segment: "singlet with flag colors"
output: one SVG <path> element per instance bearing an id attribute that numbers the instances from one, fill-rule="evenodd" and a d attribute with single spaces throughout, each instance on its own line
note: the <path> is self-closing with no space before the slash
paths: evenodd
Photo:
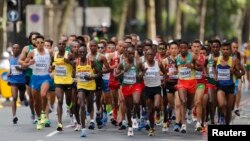
<path id="1" fill-rule="evenodd" d="M 32 74 L 32 66 L 34 65 L 32 65 L 28 67 L 25 72 L 26 72 L 26 76 L 29 76 L 29 78 Z M 32 45 L 28 45 L 28 50 L 26 54 L 26 58 L 28 54 L 28 53 L 32 51 L 34 49 Z"/>
<path id="2" fill-rule="evenodd" d="M 124 72 L 123 77 L 123 79 L 122 84 L 125 85 L 132 85 L 136 83 L 137 83 L 136 74 L 137 76 L 137 67 L 135 61 L 136 63 L 135 59 L 134 62 L 128 71 Z M 126 66 L 125 63 L 126 62 L 123 62 L 123 66 L 124 70 Z"/>
<path id="3" fill-rule="evenodd" d="M 217 80 L 219 85 L 222 86 L 230 86 L 234 84 L 233 76 L 230 71 L 230 69 L 233 65 L 232 57 L 230 55 L 228 62 L 227 60 L 227 64 L 225 65 L 223 64 L 222 66 L 222 62 L 224 61 L 222 58 L 222 56 L 220 56 L 217 61 L 216 67 L 217 75 Z"/>
<path id="4" fill-rule="evenodd" d="M 9 77 L 8 78 L 8 82 L 13 83 L 21 83 L 19 84 L 25 83 L 25 76 L 24 71 L 20 71 L 16 69 L 16 67 L 20 67 L 21 69 L 21 65 L 19 64 L 18 63 L 19 56 L 16 57 L 12 56 L 10 58 L 10 72 L 11 72 Z"/>
<path id="5" fill-rule="evenodd" d="M 187 58 L 183 61 L 182 59 L 181 61 L 180 54 L 178 55 L 176 59 L 178 70 L 178 74 L 179 80 L 191 80 L 195 79 L 195 73 L 193 69 L 187 67 L 181 66 L 187 64 L 189 64 L 187 63 L 192 64 L 192 56 L 190 52 L 188 52 Z"/>
<path id="6" fill-rule="evenodd" d="M 32 68 L 33 70 L 33 75 L 49 75 L 49 72 L 48 71 L 51 63 L 51 59 L 49 51 L 50 50 L 44 49 L 44 54 L 42 55 L 39 53 L 37 49 L 34 49 L 34 59 L 35 63 Z"/>
<path id="7" fill-rule="evenodd" d="M 72 72 L 72 68 L 71 64 L 66 63 L 64 62 L 64 58 L 66 58 L 67 60 L 69 52 L 65 50 L 64 57 L 60 58 L 58 58 L 58 53 L 60 52 L 55 52 L 53 65 L 55 66 L 54 75 L 54 80 L 55 84 L 71 84 L 73 83 Z"/>
<path id="8" fill-rule="evenodd" d="M 91 61 L 90 62 L 88 58 L 87 60 L 87 64 L 85 65 L 81 65 L 80 62 L 80 58 L 78 58 L 77 61 L 76 69 L 77 81 L 77 89 L 94 90 L 96 89 L 96 85 L 95 80 L 87 80 L 86 81 L 85 76 L 93 76 L 94 74 L 94 69 L 92 68 Z"/>

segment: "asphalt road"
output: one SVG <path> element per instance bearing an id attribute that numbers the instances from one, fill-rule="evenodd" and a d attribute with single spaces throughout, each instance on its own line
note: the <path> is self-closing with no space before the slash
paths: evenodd
<path id="1" fill-rule="evenodd" d="M 127 137 L 127 130 L 118 131 L 117 127 L 112 126 L 110 123 L 102 129 L 97 129 L 90 131 L 86 138 L 80 138 L 80 131 L 77 132 L 73 130 L 75 128 L 69 127 L 70 119 L 66 117 L 65 110 L 63 116 L 64 132 L 56 132 L 57 118 L 55 112 L 50 114 L 51 123 L 52 121 L 51 127 L 38 131 L 37 132 L 36 127 L 31 121 L 30 116 L 30 112 L 29 108 L 25 107 L 19 107 L 17 110 L 17 115 L 19 119 L 18 124 L 14 125 L 12 121 L 11 107 L 6 106 L 0 110 L 0 141 L 16 141 L 20 140 L 27 141 L 77 141 L 85 140 L 94 141 L 113 141 L 134 140 L 139 141 L 137 140 L 149 141 L 153 140 L 160 141 L 162 140 L 167 141 L 183 141 L 181 140 L 190 141 L 194 141 L 207 140 L 207 135 L 199 133 L 194 130 L 194 124 L 188 125 L 186 134 L 174 132 L 172 124 L 168 132 L 163 133 L 161 130 L 161 126 L 157 126 L 156 131 L 156 136 L 150 137 L 146 136 L 148 132 L 144 130 L 140 131 L 134 131 L 134 137 Z M 241 117 L 234 117 L 232 124 L 250 124 L 250 92 L 243 89 L 241 105 Z"/>

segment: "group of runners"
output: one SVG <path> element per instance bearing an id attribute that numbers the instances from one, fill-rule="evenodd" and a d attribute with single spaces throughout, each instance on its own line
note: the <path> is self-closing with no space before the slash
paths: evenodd
<path id="1" fill-rule="evenodd" d="M 200 132 L 206 132 L 207 124 L 230 124 L 233 114 L 240 116 L 240 111 L 239 107 L 242 83 L 246 72 L 248 82 L 250 79 L 250 42 L 248 43 L 244 53 L 238 51 L 239 46 L 237 42 L 222 42 L 216 39 L 210 41 L 204 46 L 200 40 L 195 40 L 188 42 L 181 40 L 172 40 L 166 43 L 159 35 L 154 42 L 149 39 L 141 42 L 136 34 L 127 35 L 122 39 L 118 40 L 115 36 L 109 40 L 105 39 L 91 40 L 86 36 L 62 36 L 53 48 L 53 40 L 46 40 L 43 36 L 36 32 L 31 32 L 29 38 L 30 44 L 22 48 L 18 44 L 14 44 L 12 48 L 13 53 L 10 57 L 10 72 L 8 76 L 8 81 L 11 88 L 13 99 L 12 109 L 13 117 L 13 123 L 17 125 L 18 119 L 16 113 L 16 104 L 19 93 L 21 101 L 28 102 L 31 110 L 31 118 L 38 131 L 46 127 L 50 127 L 49 113 L 54 110 L 55 100 L 57 103 L 57 112 L 58 121 L 56 130 L 63 131 L 63 108 L 64 96 L 67 107 L 67 113 L 71 119 L 71 123 L 75 131 L 81 131 L 81 137 L 87 137 L 87 130 L 106 128 L 105 125 L 109 122 L 108 118 L 111 114 L 110 122 L 120 130 L 127 130 L 127 136 L 133 136 L 135 129 L 139 130 L 145 128 L 148 132 L 149 137 L 155 135 L 156 125 L 162 125 L 162 132 L 167 132 L 171 124 L 173 125 L 173 130 L 177 132 L 186 133 L 187 127 L 187 123 L 195 122 L 194 129 Z M 89 122 L 85 119 L 89 115 Z M 28 99 L 24 94 L 28 93 Z M 112 108 L 110 112 L 109 107 Z"/>

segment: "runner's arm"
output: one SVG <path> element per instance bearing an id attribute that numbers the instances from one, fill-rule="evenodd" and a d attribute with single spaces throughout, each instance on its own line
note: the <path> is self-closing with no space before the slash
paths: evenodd
<path id="1" fill-rule="evenodd" d="M 27 68 L 28 67 L 24 65 L 26 64 L 25 61 L 26 55 L 28 47 L 29 46 L 25 46 L 22 50 L 22 51 L 19 58 L 18 62 L 23 68 Z"/>
<path id="2" fill-rule="evenodd" d="M 105 70 L 102 70 L 101 73 L 106 73 L 110 72 L 110 68 L 107 60 L 105 56 L 102 56 L 102 60 L 105 67 Z"/>

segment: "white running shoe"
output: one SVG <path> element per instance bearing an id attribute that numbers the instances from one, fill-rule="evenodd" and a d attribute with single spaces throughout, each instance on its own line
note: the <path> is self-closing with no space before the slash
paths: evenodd
<path id="1" fill-rule="evenodd" d="M 138 124 L 137 120 L 132 118 L 132 125 L 133 129 L 138 129 Z"/>
<path id="2" fill-rule="evenodd" d="M 80 131 L 81 129 L 81 125 L 79 124 L 77 124 L 75 129 L 73 130 L 76 131 Z"/>
<path id="3" fill-rule="evenodd" d="M 133 129 L 134 128 L 130 127 L 128 129 L 128 133 L 127 134 L 129 137 L 134 136 Z"/>

